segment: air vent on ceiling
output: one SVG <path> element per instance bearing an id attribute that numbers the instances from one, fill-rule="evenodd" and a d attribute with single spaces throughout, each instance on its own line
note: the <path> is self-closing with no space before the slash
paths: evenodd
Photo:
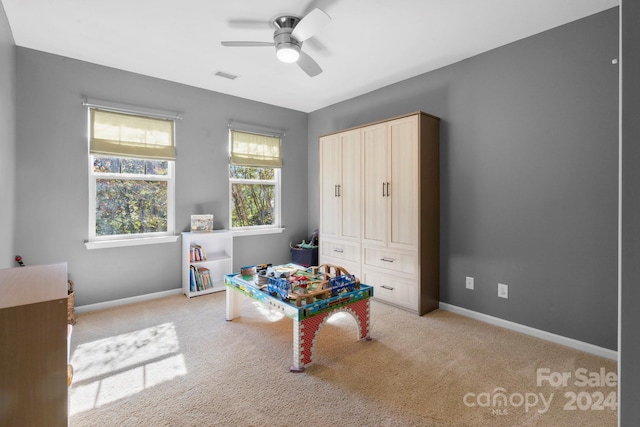
<path id="1" fill-rule="evenodd" d="M 219 71 L 215 73 L 215 75 L 220 77 L 232 80 L 236 79 L 238 76 L 223 72 Z"/>

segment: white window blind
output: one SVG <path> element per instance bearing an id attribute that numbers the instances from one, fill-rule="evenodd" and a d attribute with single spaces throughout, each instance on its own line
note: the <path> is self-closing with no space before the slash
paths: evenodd
<path id="1" fill-rule="evenodd" d="M 95 154 L 161 160 L 175 160 L 176 156 L 174 137 L 174 120 L 141 116 L 90 108 L 90 153 Z"/>
<path id="2" fill-rule="evenodd" d="M 271 168 L 282 168 L 282 163 L 280 150 L 281 142 L 280 137 L 252 133 L 235 130 L 231 130 L 231 155 L 230 164 L 238 166 L 260 167 Z"/>

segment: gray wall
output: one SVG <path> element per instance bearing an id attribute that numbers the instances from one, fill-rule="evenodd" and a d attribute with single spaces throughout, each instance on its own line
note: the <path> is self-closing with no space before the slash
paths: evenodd
<path id="1" fill-rule="evenodd" d="M 640 120 L 640 53 L 637 48 L 640 44 L 640 28 L 637 23 L 640 12 L 640 3 L 634 0 L 621 0 L 621 47 L 622 51 L 621 88 L 621 127 L 622 161 L 621 168 L 622 184 L 621 189 L 622 201 L 621 260 L 620 325 L 619 365 L 620 385 L 619 418 L 620 426 L 636 426 L 640 417 L 640 364 L 640 336 L 637 331 L 640 324 L 640 311 L 638 307 L 640 299 L 640 289 L 638 285 L 640 274 L 640 223 L 638 219 L 640 215 L 640 170 L 637 165 L 640 161 Z"/>
<path id="2" fill-rule="evenodd" d="M 0 154 L 0 203 L 0 268 L 7 268 L 15 265 L 14 260 L 15 255 L 14 246 L 15 194 L 15 146 L 16 142 L 15 133 L 15 48 L 11 32 L 4 9 L 0 2 Z"/>
<path id="3" fill-rule="evenodd" d="M 618 68 L 611 61 L 618 56 L 618 9 L 615 8 L 344 102 L 311 113 L 309 119 L 309 230 L 318 226 L 318 191 L 317 138 L 322 134 L 418 110 L 441 117 L 441 301 L 610 349 L 617 349 L 617 198 Z M 509 284 L 509 300 L 497 298 L 497 283 Z M 475 277 L 475 291 L 465 290 L 465 276 Z"/>
<path id="4" fill-rule="evenodd" d="M 283 218 L 284 233 L 234 239 L 234 266 L 266 262 L 281 263 L 290 261 L 289 242 L 302 240 L 307 234 L 307 208 L 299 200 L 307 197 L 307 115 L 303 113 L 36 51 L 17 47 L 17 190 L 16 249 L 29 265 L 67 261 L 70 278 L 75 281 L 77 306 L 179 288 L 181 277 L 180 242 L 119 248 L 87 250 L 84 245 L 88 235 L 88 169 L 86 108 L 80 104 L 84 96 L 151 108 L 182 112 L 184 119 L 177 122 L 176 201 L 176 231 L 187 231 L 192 213 L 214 213 L 216 229 L 228 226 L 228 151 L 227 122 L 231 120 L 286 130 L 283 142 Z"/>

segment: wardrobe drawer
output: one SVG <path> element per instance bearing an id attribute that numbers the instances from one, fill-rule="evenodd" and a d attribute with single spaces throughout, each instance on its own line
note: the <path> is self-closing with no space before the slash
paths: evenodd
<path id="1" fill-rule="evenodd" d="M 360 261 L 360 247 L 339 242 L 324 241 L 320 243 L 321 247 L 321 252 L 322 256 L 327 257 L 343 260 L 356 263 Z"/>
<path id="2" fill-rule="evenodd" d="M 391 251 L 386 249 L 370 248 L 364 248 L 364 264 L 389 270 L 406 273 L 412 276 L 417 275 L 417 257 L 416 253 L 402 253 Z"/>
<path id="3" fill-rule="evenodd" d="M 417 284 L 413 281 L 405 279 L 400 279 L 396 278 L 391 275 L 386 275 L 371 271 L 363 271 L 363 283 L 374 287 L 374 298 L 404 307 L 416 311 L 419 297 Z"/>

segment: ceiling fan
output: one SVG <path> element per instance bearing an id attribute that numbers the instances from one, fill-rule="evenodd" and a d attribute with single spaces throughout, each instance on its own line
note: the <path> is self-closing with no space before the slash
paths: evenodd
<path id="1" fill-rule="evenodd" d="M 276 55 L 279 60 L 286 63 L 297 63 L 302 70 L 312 78 L 322 72 L 321 66 L 307 54 L 301 50 L 303 42 L 312 37 L 329 23 L 331 19 L 322 9 L 315 8 L 302 18 L 290 15 L 284 15 L 278 16 L 272 20 L 272 24 L 276 28 L 273 37 L 273 42 L 245 41 L 222 41 L 221 44 L 227 47 L 252 47 L 275 46 Z"/>

